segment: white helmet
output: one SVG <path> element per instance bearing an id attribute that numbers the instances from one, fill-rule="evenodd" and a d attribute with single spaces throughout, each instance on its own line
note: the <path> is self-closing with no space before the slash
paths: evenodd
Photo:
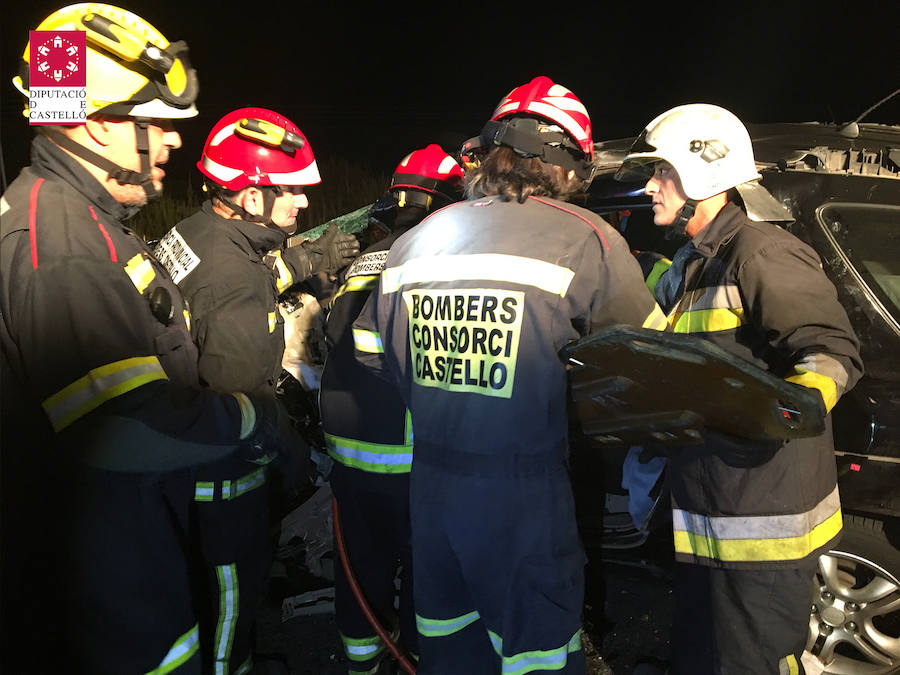
<path id="1" fill-rule="evenodd" d="M 652 120 L 635 142 L 615 177 L 622 181 L 648 179 L 653 172 L 653 165 L 661 160 L 670 163 L 677 172 L 686 196 L 690 199 L 699 201 L 746 182 L 762 178 L 756 169 L 750 137 L 742 122 L 732 113 L 718 106 L 707 104 L 689 104 L 673 108 Z"/>

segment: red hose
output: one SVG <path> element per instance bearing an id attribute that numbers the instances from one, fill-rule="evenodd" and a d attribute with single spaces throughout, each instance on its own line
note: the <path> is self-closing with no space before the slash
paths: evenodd
<path id="1" fill-rule="evenodd" d="M 346 576 L 354 596 L 365 617 L 405 672 L 410 675 L 415 675 L 416 670 L 409 657 L 401 647 L 395 643 L 373 613 L 360 587 L 350 564 L 343 535 L 337 499 L 332 495 L 332 504 L 333 518 L 336 541 L 340 559 Z"/>

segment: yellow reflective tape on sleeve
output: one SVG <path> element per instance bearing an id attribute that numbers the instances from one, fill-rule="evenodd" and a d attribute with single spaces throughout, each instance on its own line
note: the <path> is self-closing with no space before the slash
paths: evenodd
<path id="1" fill-rule="evenodd" d="M 283 292 L 293 284 L 294 280 L 290 271 L 283 259 L 281 250 L 273 252 L 274 262 L 274 268 L 277 274 L 276 286 L 279 293 Z"/>
<path id="2" fill-rule="evenodd" d="M 190 313 L 188 309 L 184 309 L 183 314 L 185 321 L 186 326 L 188 331 L 190 332 L 191 328 L 191 317 Z"/>
<path id="3" fill-rule="evenodd" d="M 332 300 L 332 304 L 340 297 L 346 293 L 351 292 L 372 291 L 377 284 L 378 275 L 355 276 L 346 281 L 337 292 Z"/>
<path id="4" fill-rule="evenodd" d="M 647 317 L 641 327 L 653 330 L 662 331 L 668 326 L 668 321 L 666 316 L 658 305 L 654 304 L 654 308 Z"/>
<path id="5" fill-rule="evenodd" d="M 378 332 L 353 328 L 353 333 L 354 343 L 357 350 L 366 353 L 384 353 L 381 337 Z"/>
<path id="6" fill-rule="evenodd" d="M 93 369 L 86 375 L 45 400 L 42 405 L 53 426 L 54 430 L 58 432 L 109 400 L 135 389 L 151 381 L 168 379 L 157 357 L 149 356 L 126 359 Z"/>
<path id="7" fill-rule="evenodd" d="M 142 254 L 137 254 L 128 261 L 124 267 L 125 271 L 139 292 L 143 294 L 146 289 L 155 277 L 155 271 L 149 259 L 144 258 Z"/>
<path id="8" fill-rule="evenodd" d="M 653 292 L 660 278 L 672 265 L 672 261 L 666 258 L 663 258 L 655 263 L 650 272 L 645 280 L 647 287 Z"/>
<path id="9" fill-rule="evenodd" d="M 786 377 L 785 380 L 789 382 L 819 391 L 823 399 L 827 413 L 836 405 L 838 399 L 837 386 L 834 380 L 827 376 L 814 372 L 806 370 L 798 366 L 793 366 L 797 374 Z"/>
<path id="10" fill-rule="evenodd" d="M 268 329 L 269 333 L 273 333 L 277 325 L 277 319 L 276 312 L 269 312 L 268 315 Z"/>
<path id="11" fill-rule="evenodd" d="M 724 331 L 738 328 L 744 323 L 743 319 L 744 313 L 743 309 L 709 309 L 677 313 L 670 317 L 670 322 L 676 333 L 694 333 Z"/>
<path id="12" fill-rule="evenodd" d="M 232 394 L 238 403 L 241 415 L 241 426 L 239 436 L 241 440 L 245 439 L 255 428 L 256 424 L 256 411 L 255 407 L 248 397 L 244 393 L 236 392 Z"/>
<path id="13" fill-rule="evenodd" d="M 509 282 L 534 287 L 564 297 L 574 276 L 573 270 L 543 260 L 503 254 L 474 254 L 470 255 L 453 255 L 411 259 L 406 261 L 399 266 L 386 269 L 382 274 L 382 294 L 397 292 L 403 285 L 441 281 L 455 281 L 476 280 Z"/>

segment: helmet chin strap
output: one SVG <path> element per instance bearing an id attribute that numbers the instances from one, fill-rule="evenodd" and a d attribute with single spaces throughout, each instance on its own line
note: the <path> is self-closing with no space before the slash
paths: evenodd
<path id="1" fill-rule="evenodd" d="M 140 171 L 136 172 L 122 167 L 108 159 L 78 143 L 57 129 L 52 127 L 47 128 L 42 132 L 58 145 L 91 164 L 107 172 L 108 176 L 120 183 L 126 185 L 138 185 L 142 187 L 148 201 L 157 200 L 161 194 L 153 183 L 149 156 L 150 152 L 148 127 L 150 122 L 149 118 L 131 118 L 135 125 L 136 141 L 136 149 L 140 162 Z"/>
<path id="2" fill-rule="evenodd" d="M 665 235 L 666 239 L 671 239 L 680 238 L 686 236 L 686 228 L 690 220 L 695 214 L 697 204 L 696 200 L 688 198 L 683 206 L 679 211 L 672 223 L 666 228 Z"/>
<path id="3" fill-rule="evenodd" d="M 274 190 L 263 187 L 258 187 L 262 194 L 263 198 L 263 213 L 258 215 L 251 214 L 245 209 L 234 201 L 226 196 L 221 190 L 217 190 L 214 197 L 229 208 L 243 220 L 260 224 L 272 229 L 281 230 L 272 220 L 272 213 L 277 196 Z"/>

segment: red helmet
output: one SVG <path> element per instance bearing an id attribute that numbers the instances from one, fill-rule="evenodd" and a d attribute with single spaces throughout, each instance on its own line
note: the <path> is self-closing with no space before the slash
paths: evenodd
<path id="1" fill-rule="evenodd" d="M 197 167 L 204 176 L 227 190 L 240 190 L 249 185 L 262 186 L 305 186 L 319 184 L 321 180 L 313 154 L 307 140 L 298 127 L 286 118 L 275 112 L 264 108 L 247 107 L 236 110 L 224 116 L 212 129 L 206 141 Z"/>
<path id="2" fill-rule="evenodd" d="M 571 91 L 544 76 L 538 76 L 527 84 L 515 88 L 500 101 L 491 118 L 484 126 L 479 137 L 470 139 L 463 144 L 460 154 L 466 165 L 477 166 L 480 162 L 479 155 L 501 146 L 509 147 L 523 157 L 535 157 L 546 163 L 573 170 L 582 180 L 589 180 L 593 174 L 593 143 L 589 116 L 583 104 Z"/>
<path id="3" fill-rule="evenodd" d="M 402 159 L 396 168 L 392 177 L 390 191 L 397 192 L 409 189 L 443 197 L 450 201 L 457 201 L 461 198 L 464 176 L 462 169 L 456 160 L 448 154 L 437 144 L 431 144 L 424 148 L 414 151 Z"/>
<path id="4" fill-rule="evenodd" d="M 593 143 L 589 116 L 585 107 L 573 92 L 545 76 L 538 76 L 528 83 L 515 88 L 499 102 L 490 120 L 495 121 L 514 116 L 536 116 L 563 128 L 589 159 L 593 159 Z"/>

